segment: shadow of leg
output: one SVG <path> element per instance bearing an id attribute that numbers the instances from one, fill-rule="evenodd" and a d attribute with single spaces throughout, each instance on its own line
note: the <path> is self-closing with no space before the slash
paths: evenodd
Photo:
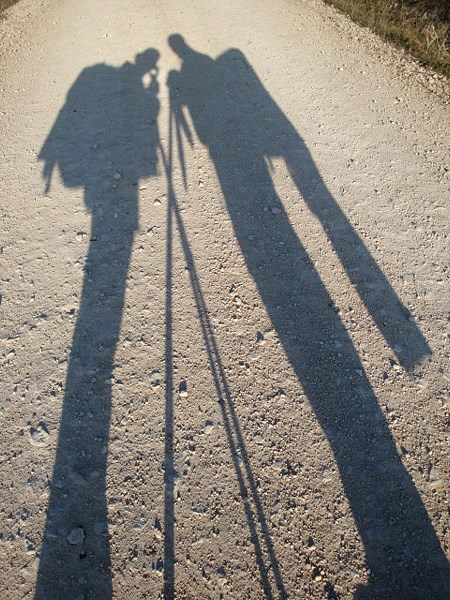
<path id="1" fill-rule="evenodd" d="M 112 589 L 109 550 L 106 490 L 106 475 L 111 407 L 111 377 L 115 352 L 122 316 L 125 288 L 133 236 L 132 230 L 126 227 L 126 218 L 119 229 L 113 215 L 100 218 L 94 215 L 91 242 L 86 264 L 82 296 L 70 355 L 56 456 L 50 487 L 50 495 L 35 600 L 64 599 L 86 592 L 87 597 L 105 600 L 111 597 Z"/>

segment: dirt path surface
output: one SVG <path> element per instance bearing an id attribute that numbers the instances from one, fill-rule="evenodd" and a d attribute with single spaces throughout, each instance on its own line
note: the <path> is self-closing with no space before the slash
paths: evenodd
<path id="1" fill-rule="evenodd" d="M 0 450 L 0 597 L 4 600 L 92 600 L 157 598 L 216 599 L 433 599 L 450 597 L 449 543 L 450 420 L 449 391 L 449 86 L 317 0 L 193 0 L 187 3 L 164 0 L 21 0 L 0 24 L 1 293 Z"/>

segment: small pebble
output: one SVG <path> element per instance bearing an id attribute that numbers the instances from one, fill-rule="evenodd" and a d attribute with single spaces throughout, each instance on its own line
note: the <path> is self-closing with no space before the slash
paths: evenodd
<path id="1" fill-rule="evenodd" d="M 68 542 L 72 545 L 82 545 L 85 539 L 85 533 L 83 528 L 81 527 L 75 527 L 70 533 L 67 538 Z"/>
<path id="2" fill-rule="evenodd" d="M 436 487 L 440 485 L 440 478 L 436 469 L 434 465 L 433 464 L 430 468 L 429 473 L 429 483 L 434 486 L 436 486 Z"/>
<path id="3" fill-rule="evenodd" d="M 214 425 L 212 421 L 208 420 L 205 424 L 205 432 L 207 435 L 211 434 L 214 429 Z"/>
<path id="4" fill-rule="evenodd" d="M 38 447 L 44 446 L 48 443 L 50 435 L 46 426 L 44 422 L 38 424 L 36 428 L 30 426 L 29 433 L 29 440 L 31 445 Z"/>
<path id="5" fill-rule="evenodd" d="M 151 386 L 153 390 L 158 390 L 160 388 L 161 384 L 161 383 L 159 379 L 156 379 L 151 382 Z"/>
<path id="6" fill-rule="evenodd" d="M 48 526 L 45 531 L 45 537 L 48 539 L 52 540 L 56 540 L 58 537 L 58 533 L 57 531 L 54 527 Z"/>
<path id="7" fill-rule="evenodd" d="M 107 533 L 107 524 L 99 521 L 94 523 L 94 533 L 97 535 L 103 535 Z"/>
<path id="8" fill-rule="evenodd" d="M 187 385 L 186 380 L 181 380 L 180 384 L 179 385 L 179 396 L 185 398 L 183 397 L 187 397 L 188 394 L 187 389 Z"/>

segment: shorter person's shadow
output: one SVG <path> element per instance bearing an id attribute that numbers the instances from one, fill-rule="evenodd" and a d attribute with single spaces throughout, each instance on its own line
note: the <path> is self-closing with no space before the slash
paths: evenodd
<path id="1" fill-rule="evenodd" d="M 267 166 L 270 157 L 281 157 L 306 204 L 320 220 L 347 274 L 384 337 L 405 367 L 409 369 L 430 351 L 427 343 L 366 247 L 325 185 L 304 142 L 265 89 L 243 54 L 237 49 L 229 50 L 215 59 L 194 50 L 178 35 L 172 35 L 168 42 L 181 60 L 181 70 L 170 72 L 168 83 L 179 145 L 179 157 L 183 157 L 183 133 L 190 142 L 193 137 L 183 110 L 188 110 L 198 138 L 208 149 L 219 179 L 237 239 L 251 274 L 288 357 L 326 435 L 339 469 L 341 479 L 365 550 L 371 585 L 358 589 L 357 598 L 447 598 L 450 587 L 449 566 L 420 497 L 398 454 L 390 431 L 351 339 L 315 267 L 283 210 Z"/>
<path id="2" fill-rule="evenodd" d="M 82 597 L 107 600 L 112 594 L 106 490 L 106 476 L 111 408 L 111 378 L 123 311 L 126 282 L 135 231 L 138 225 L 138 179 L 157 175 L 157 149 L 159 142 L 157 119 L 159 110 L 157 74 L 158 51 L 150 49 L 136 56 L 134 64 L 128 62 L 117 68 L 101 63 L 84 70 L 70 89 L 66 101 L 39 155 L 44 164 L 47 192 L 51 187 L 52 174 L 57 166 L 65 187 L 84 187 L 84 201 L 92 216 L 89 250 L 84 269 L 83 288 L 70 353 L 55 461 L 50 484 L 50 494 L 35 599 L 42 600 Z"/>

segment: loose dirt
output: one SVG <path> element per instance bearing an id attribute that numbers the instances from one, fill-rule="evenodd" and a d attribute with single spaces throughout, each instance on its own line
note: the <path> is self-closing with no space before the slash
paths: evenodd
<path id="1" fill-rule="evenodd" d="M 450 413 L 449 398 L 449 85 L 321 2 L 315 0 L 177 1 L 21 0 L 0 24 L 1 293 L 0 494 L 0 597 L 73 600 L 162 598 L 321 598 L 448 598 L 450 593 L 449 542 Z"/>

